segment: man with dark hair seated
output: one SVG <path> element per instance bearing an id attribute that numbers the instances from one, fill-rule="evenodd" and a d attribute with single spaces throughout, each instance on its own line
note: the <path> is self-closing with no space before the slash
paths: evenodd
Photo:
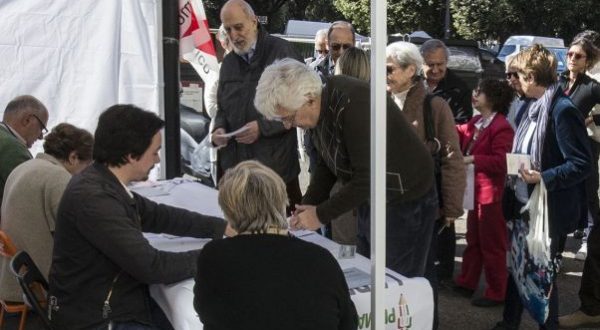
<path id="1" fill-rule="evenodd" d="M 94 164 L 72 179 L 65 191 L 58 210 L 53 257 L 49 278 L 50 290 L 49 305 L 53 329 L 156 329 L 155 324 L 167 322 L 148 294 L 148 285 L 156 283 L 171 283 L 193 277 L 196 272 L 196 261 L 200 250 L 177 253 L 155 250 L 144 237 L 142 232 L 165 233 L 183 236 L 221 238 L 227 226 L 223 220 L 155 203 L 130 191 L 127 186 L 130 182 L 146 180 L 151 169 L 159 160 L 159 150 L 161 146 L 161 131 L 165 123 L 154 114 L 131 105 L 113 105 L 100 116 L 96 131 L 93 154 Z"/>

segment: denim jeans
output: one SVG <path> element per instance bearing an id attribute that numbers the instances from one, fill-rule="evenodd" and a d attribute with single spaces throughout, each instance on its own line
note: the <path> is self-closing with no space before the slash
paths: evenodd
<path id="1" fill-rule="evenodd" d="M 386 267 L 408 277 L 423 276 L 425 272 L 430 246 L 434 224 L 438 216 L 438 204 L 435 186 L 433 186 L 430 191 L 423 196 L 413 201 L 392 204 L 388 204 L 386 208 Z M 357 251 L 366 257 L 370 258 L 370 203 L 365 203 L 358 208 L 358 230 Z"/>

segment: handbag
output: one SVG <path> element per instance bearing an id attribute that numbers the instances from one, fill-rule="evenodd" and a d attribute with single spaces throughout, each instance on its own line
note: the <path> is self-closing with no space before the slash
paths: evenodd
<path id="1" fill-rule="evenodd" d="M 509 249 L 508 266 L 509 272 L 513 278 L 523 305 L 534 319 L 540 324 L 545 323 L 549 313 L 549 304 L 556 272 L 556 264 L 551 252 L 548 221 L 547 191 L 542 180 L 535 188 L 523 210 L 528 210 L 529 220 L 517 219 L 508 222 L 510 245 Z"/>
<path id="2" fill-rule="evenodd" d="M 505 182 L 502 199 L 502 209 L 505 220 L 510 220 L 519 219 L 523 217 L 521 210 L 525 205 L 517 199 L 515 190 L 512 183 L 513 181 L 509 176 Z"/>

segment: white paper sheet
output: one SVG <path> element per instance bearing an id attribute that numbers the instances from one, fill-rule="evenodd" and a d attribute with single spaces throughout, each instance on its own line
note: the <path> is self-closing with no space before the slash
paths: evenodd
<path id="1" fill-rule="evenodd" d="M 249 127 L 247 126 L 243 126 L 237 130 L 229 133 L 224 134 L 220 134 L 216 135 L 218 137 L 229 138 L 233 136 L 235 136 L 249 129 Z"/>
<path id="2" fill-rule="evenodd" d="M 526 154 L 517 154 L 509 153 L 506 155 L 507 167 L 507 175 L 518 175 L 522 164 L 525 170 L 531 169 L 531 156 Z"/>

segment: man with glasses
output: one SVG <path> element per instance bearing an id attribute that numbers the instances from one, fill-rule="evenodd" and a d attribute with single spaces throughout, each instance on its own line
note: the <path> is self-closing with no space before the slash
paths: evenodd
<path id="1" fill-rule="evenodd" d="M 300 201 L 301 193 L 298 178 L 300 170 L 297 148 L 296 130 L 286 129 L 281 123 L 268 120 L 257 112 L 252 103 L 258 81 L 265 67 L 279 59 L 286 58 L 293 58 L 303 63 L 301 57 L 295 50 L 292 44 L 282 39 L 269 35 L 258 22 L 251 6 L 243 0 L 229 0 L 221 9 L 220 17 L 234 50 L 225 56 L 221 66 L 217 94 L 218 110 L 214 120 L 214 128 L 212 135 L 213 144 L 220 148 L 218 152 L 218 163 L 221 171 L 225 171 L 246 160 L 257 160 L 270 168 L 280 175 L 285 182 L 291 207 Z M 234 136 L 224 135 L 229 132 L 235 132 Z"/>
<path id="2" fill-rule="evenodd" d="M 421 45 L 420 52 L 424 61 L 422 67 L 425 79 L 425 85 L 427 89 L 431 94 L 442 97 L 449 105 L 452 111 L 456 125 L 468 122 L 471 118 L 473 113 L 471 102 L 471 91 L 463 81 L 447 67 L 449 56 L 449 51 L 445 44 L 440 40 L 436 39 L 430 39 Z M 454 263 L 456 251 L 456 235 L 453 218 L 441 217 L 436 224 L 435 235 L 433 243 L 433 248 L 436 252 L 437 258 L 436 267 L 438 280 L 441 287 L 447 286 L 451 286 L 454 269 Z"/>
<path id="3" fill-rule="evenodd" d="M 355 42 L 355 31 L 351 23 L 343 21 L 335 21 L 330 27 L 327 33 L 327 39 L 329 54 L 319 64 L 315 66 L 315 70 L 319 72 L 323 80 L 323 78 L 334 74 L 335 65 L 338 59 L 346 49 L 354 46 Z"/>
<path id="4" fill-rule="evenodd" d="M 32 96 L 28 95 L 23 95 L 15 98 L 9 102 L 5 109 L 2 122 L 0 124 L 0 206 L 2 198 L 6 179 L 15 167 L 32 158 L 31 154 L 28 150 L 36 140 L 42 139 L 43 134 L 47 133 L 46 125 L 49 117 L 47 109 L 39 100 Z"/>
<path id="5" fill-rule="evenodd" d="M 327 41 L 327 35 L 328 29 L 322 29 L 316 32 L 314 43 L 314 57 L 309 58 L 304 61 L 313 69 L 326 58 L 329 52 Z"/>

